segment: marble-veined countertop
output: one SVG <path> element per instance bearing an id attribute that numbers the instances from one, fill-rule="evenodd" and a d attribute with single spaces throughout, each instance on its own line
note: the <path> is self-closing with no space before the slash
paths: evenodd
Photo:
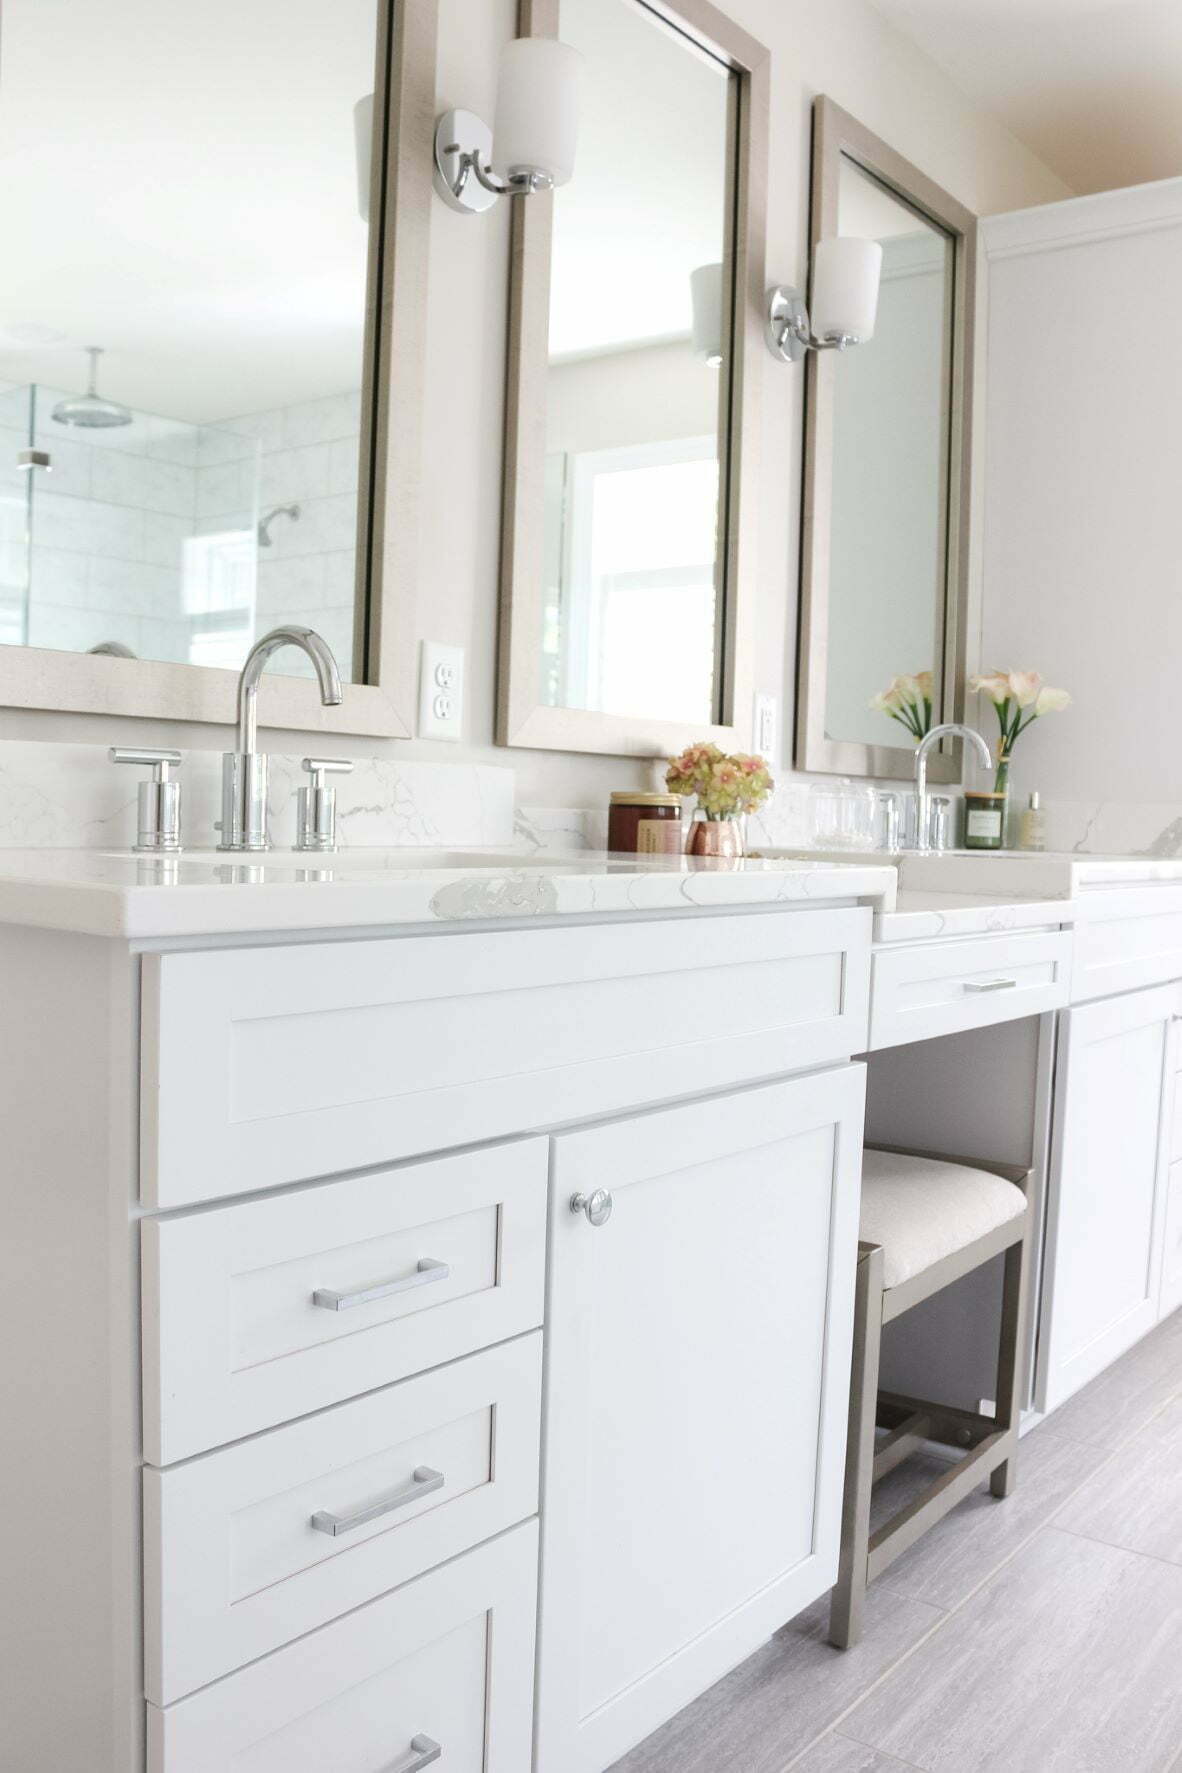
<path id="1" fill-rule="evenodd" d="M 624 856 L 593 852 L 524 856 L 520 852 L 353 849 L 322 856 L 275 850 L 259 856 L 192 850 L 172 859 L 82 848 L 0 850 L 0 922 L 135 940 L 448 923 L 834 903 L 861 903 L 889 911 L 895 900 L 896 872 L 888 863 L 775 860 L 720 862 L 673 856 Z"/>
<path id="2" fill-rule="evenodd" d="M 1007 896 L 962 893 L 910 891 L 899 890 L 894 907 L 877 912 L 874 922 L 875 943 L 891 943 L 1058 927 L 1075 922 L 1076 906 L 1072 899 L 1031 897 L 1017 902 L 1012 894 Z"/>

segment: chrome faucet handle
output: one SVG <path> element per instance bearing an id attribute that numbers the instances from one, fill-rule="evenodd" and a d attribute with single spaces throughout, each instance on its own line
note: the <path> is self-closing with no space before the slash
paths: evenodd
<path id="1" fill-rule="evenodd" d="M 355 766 L 349 759 L 305 757 L 300 767 L 311 774 L 311 783 L 299 788 L 297 800 L 297 831 L 295 847 L 298 851 L 334 852 L 337 847 L 336 814 L 336 789 L 326 783 L 326 776 L 331 773 L 350 774 Z"/>
<path id="2" fill-rule="evenodd" d="M 943 853 L 948 850 L 952 823 L 952 798 L 946 795 L 929 795 L 929 841 L 932 852 Z"/>
<path id="3" fill-rule="evenodd" d="M 887 853 L 897 852 L 902 846 L 902 805 L 899 793 L 895 791 L 879 791 L 876 798 L 879 818 L 880 847 Z"/>
<path id="4" fill-rule="evenodd" d="M 174 750 L 127 747 L 110 747 L 108 753 L 111 763 L 145 765 L 151 768 L 152 776 L 139 784 L 137 800 L 137 838 L 134 847 L 137 852 L 176 853 L 181 849 L 181 784 L 170 772 L 181 764 L 181 752 Z"/>

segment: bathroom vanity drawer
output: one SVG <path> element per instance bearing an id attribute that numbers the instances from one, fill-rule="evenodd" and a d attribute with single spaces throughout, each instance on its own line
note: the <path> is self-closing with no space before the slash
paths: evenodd
<path id="1" fill-rule="evenodd" d="M 387 1170 L 280 1196 L 142 1224 L 144 1458 L 163 1465 L 343 1400 L 539 1326 L 543 1315 L 547 1142 L 539 1138 Z"/>
<path id="2" fill-rule="evenodd" d="M 332 1773 L 403 1773 L 435 1763 L 449 1773 L 523 1773 L 531 1765 L 538 1525 L 532 1521 L 167 1708 L 147 1705 L 148 1773 L 288 1773 L 310 1768 Z M 425 1759 L 437 1743 L 443 1755 Z"/>
<path id="3" fill-rule="evenodd" d="M 163 1705 L 305 1634 L 537 1512 L 542 1334 L 534 1333 L 167 1471 L 144 1470 L 145 1681 L 148 1700 Z"/>
<path id="4" fill-rule="evenodd" d="M 1168 1168 L 1164 1222 L 1164 1244 L 1159 1311 L 1163 1317 L 1182 1306 L 1182 1161 L 1177 1161 Z"/>
<path id="5" fill-rule="evenodd" d="M 1164 882 L 1129 889 L 1121 893 L 1083 894 L 1078 901 L 1072 998 L 1076 1003 L 1182 979 L 1182 888 Z"/>
<path id="6" fill-rule="evenodd" d="M 872 1050 L 998 1023 L 1063 1007 L 1068 1002 L 1070 981 L 1071 931 L 1060 930 L 928 943 L 890 944 L 874 950 L 870 1025 Z"/>
<path id="7" fill-rule="evenodd" d="M 141 1192 L 151 1205 L 171 1206 L 354 1169 L 752 1080 L 849 1056 L 864 1045 L 871 912 L 790 907 L 728 916 L 419 936 L 143 957 Z"/>

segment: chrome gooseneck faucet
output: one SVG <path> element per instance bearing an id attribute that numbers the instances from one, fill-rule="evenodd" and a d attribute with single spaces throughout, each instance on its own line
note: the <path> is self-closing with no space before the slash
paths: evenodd
<path id="1" fill-rule="evenodd" d="M 930 833 L 930 805 L 927 784 L 927 769 L 929 753 L 942 738 L 958 735 L 975 744 L 981 762 L 986 769 L 992 768 L 992 757 L 987 743 L 977 730 L 960 723 L 946 723 L 933 727 L 918 745 L 915 756 L 915 769 L 917 828 L 916 849 L 920 854 L 929 854 L 932 848 Z"/>
<path id="2" fill-rule="evenodd" d="M 285 624 L 262 636 L 247 654 L 238 683 L 237 749 L 223 756 L 221 839 L 218 848 L 223 851 L 263 851 L 269 848 L 267 816 L 268 758 L 257 751 L 257 698 L 260 679 L 273 653 L 288 645 L 302 649 L 314 663 L 323 705 L 338 706 L 343 698 L 338 666 L 328 644 L 312 629 Z"/>

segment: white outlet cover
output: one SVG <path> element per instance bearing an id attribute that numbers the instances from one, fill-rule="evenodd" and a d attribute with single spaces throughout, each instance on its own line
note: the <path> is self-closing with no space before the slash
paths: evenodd
<path id="1" fill-rule="evenodd" d="M 422 645 L 420 678 L 418 736 L 453 741 L 461 740 L 463 727 L 464 673 L 464 649 L 439 643 L 424 641 Z"/>
<path id="2" fill-rule="evenodd" d="M 770 763 L 774 763 L 778 736 L 778 706 L 776 697 L 769 694 L 757 694 L 755 698 L 754 717 L 754 750 Z"/>

